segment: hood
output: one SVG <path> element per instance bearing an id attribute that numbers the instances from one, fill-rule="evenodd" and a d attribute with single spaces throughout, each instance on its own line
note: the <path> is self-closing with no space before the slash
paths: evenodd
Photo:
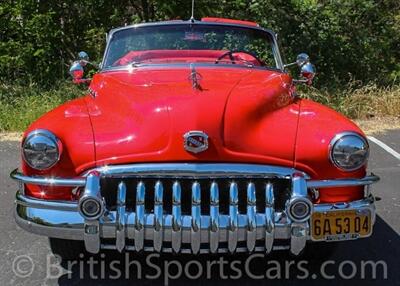
<path id="1" fill-rule="evenodd" d="M 298 114 L 298 105 L 291 94 L 291 79 L 285 74 L 275 71 L 238 67 L 196 67 L 194 71 L 189 65 L 185 67 L 151 68 L 142 67 L 127 71 L 110 71 L 97 74 L 93 79 L 90 87 L 95 95 L 86 98 L 94 134 L 97 165 L 112 164 L 125 164 L 139 162 L 165 162 L 192 161 L 266 163 L 276 165 L 293 166 Z M 206 151 L 195 154 L 184 150 L 184 134 L 196 130 L 208 134 L 209 146 Z M 198 86 L 194 85 L 191 75 L 195 71 Z"/>

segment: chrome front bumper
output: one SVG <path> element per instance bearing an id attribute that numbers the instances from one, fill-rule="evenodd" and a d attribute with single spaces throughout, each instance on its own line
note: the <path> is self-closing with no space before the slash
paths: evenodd
<path id="1" fill-rule="evenodd" d="M 118 188 L 116 210 L 105 209 L 99 219 L 87 219 L 78 211 L 80 202 L 63 202 L 47 201 L 29 198 L 19 191 L 16 198 L 15 220 L 20 227 L 30 232 L 51 237 L 84 241 L 87 251 L 97 253 L 102 249 L 108 249 L 142 251 L 188 253 L 263 252 L 268 253 L 275 249 L 289 249 L 296 256 L 304 249 L 307 241 L 311 241 L 309 221 L 293 221 L 286 211 L 275 211 L 273 191 L 268 183 L 265 189 L 265 212 L 256 212 L 251 183 L 247 190 L 247 214 L 239 214 L 237 207 L 237 189 L 232 185 L 229 200 L 229 214 L 220 214 L 218 206 L 218 187 L 210 189 L 210 212 L 204 215 L 200 210 L 200 187 L 192 186 L 191 215 L 180 215 L 180 189 L 172 189 L 172 213 L 168 214 L 163 211 L 163 187 L 155 185 L 154 204 L 154 212 L 146 213 L 144 207 L 144 189 L 136 194 L 136 206 L 134 210 L 127 210 L 125 206 L 126 196 L 126 187 L 123 182 L 124 177 L 141 174 L 140 176 L 157 174 L 163 177 L 168 176 L 192 176 L 196 172 L 196 178 L 200 176 L 216 178 L 229 175 L 236 177 L 241 169 L 244 176 L 259 174 L 271 179 L 272 175 L 292 178 L 292 199 L 294 194 L 307 196 L 307 190 L 327 187 L 360 186 L 370 185 L 380 179 L 374 175 L 361 179 L 347 180 L 330 180 L 320 181 L 308 180 L 307 176 L 295 170 L 263 166 L 259 169 L 253 165 L 225 164 L 155 164 L 99 169 L 88 173 L 85 177 L 70 179 L 27 177 L 15 171 L 10 175 L 19 182 L 42 185 L 85 186 L 85 194 L 99 194 L 99 178 L 104 175 L 121 176 L 121 183 Z M 365 199 L 341 204 L 314 204 L 312 212 L 325 212 L 337 209 L 356 210 L 369 210 L 373 223 L 375 219 L 374 198 L 368 193 Z"/>

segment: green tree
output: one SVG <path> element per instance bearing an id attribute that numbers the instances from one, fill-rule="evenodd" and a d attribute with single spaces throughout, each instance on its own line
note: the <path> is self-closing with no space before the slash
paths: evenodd
<path id="1" fill-rule="evenodd" d="M 221 0 L 196 0 L 195 18 L 199 19 L 204 16 L 215 16 L 256 21 L 265 27 L 271 28 L 279 34 L 282 50 L 287 61 L 293 61 L 298 53 L 305 51 L 309 53 L 318 70 L 317 86 L 337 88 L 345 85 L 351 78 L 364 83 L 373 81 L 381 85 L 386 85 L 400 80 L 400 2 L 396 0 Z M 111 28 L 139 22 L 175 19 L 189 19 L 191 10 L 191 1 L 187 0 L 58 0 L 3 0 L 0 4 L 0 80 L 22 84 L 35 83 L 49 87 L 59 80 L 67 77 L 68 66 L 79 50 L 87 50 L 92 59 L 97 61 L 101 59 L 105 43 L 105 35 Z"/>

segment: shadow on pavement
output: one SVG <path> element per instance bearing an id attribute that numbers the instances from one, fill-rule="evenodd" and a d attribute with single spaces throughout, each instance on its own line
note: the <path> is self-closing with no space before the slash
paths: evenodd
<path id="1" fill-rule="evenodd" d="M 398 234 L 378 216 L 373 237 L 353 242 L 336 243 L 334 253 L 329 256 L 329 250 L 332 249 L 332 244 L 317 244 L 310 247 L 304 256 L 297 258 L 292 257 L 285 251 L 276 252 L 264 258 L 262 255 L 253 256 L 243 255 L 220 255 L 216 256 L 208 255 L 189 256 L 185 255 L 140 255 L 133 253 L 104 252 L 104 254 L 93 257 L 94 264 L 90 265 L 90 259 L 86 254 L 86 259 L 78 262 L 72 268 L 66 263 L 62 264 L 65 269 L 71 269 L 71 274 L 65 274 L 58 279 L 59 285 L 160 285 L 164 284 L 173 285 L 185 285 L 189 283 L 193 285 L 215 284 L 222 285 L 249 285 L 255 283 L 269 285 L 320 285 L 373 285 L 377 284 L 392 285 L 400 285 L 400 238 Z M 369 262 L 376 263 L 381 261 L 376 267 L 375 280 L 373 268 Z M 181 265 L 182 275 L 177 279 L 179 269 L 177 264 Z M 154 276 L 158 275 L 157 279 L 146 279 L 146 275 Z M 324 272 L 328 279 L 324 279 L 321 269 L 325 265 Z M 251 272 L 246 275 L 246 261 Z M 387 265 L 387 279 L 385 279 L 385 268 L 383 264 Z M 173 277 L 168 279 L 168 272 Z M 254 274 L 258 279 L 251 278 Z M 342 279 L 340 273 L 345 275 Z M 192 280 L 189 276 L 195 276 Z M 185 267 L 190 270 L 185 271 Z"/>

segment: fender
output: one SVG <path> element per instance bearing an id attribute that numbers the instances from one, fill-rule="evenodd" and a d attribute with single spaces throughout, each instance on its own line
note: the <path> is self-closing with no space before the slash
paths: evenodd
<path id="1" fill-rule="evenodd" d="M 300 109 L 298 131 L 295 155 L 295 168 L 303 171 L 307 173 L 312 177 L 318 179 L 351 178 L 362 178 L 366 173 L 366 166 L 352 172 L 345 172 L 337 168 L 330 162 L 329 155 L 329 144 L 336 134 L 348 131 L 357 133 L 365 137 L 365 134 L 353 122 L 337 112 L 327 107 L 315 102 L 303 98 L 300 102 Z M 320 193 L 320 198 L 321 202 L 349 201 L 362 198 L 363 194 L 363 188 L 336 188 L 334 189 L 323 189 Z"/>

